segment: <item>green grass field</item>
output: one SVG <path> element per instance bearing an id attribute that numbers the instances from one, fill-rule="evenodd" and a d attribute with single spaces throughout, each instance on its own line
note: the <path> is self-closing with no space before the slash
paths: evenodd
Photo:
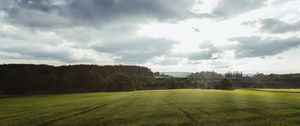
<path id="1" fill-rule="evenodd" d="M 52 125 L 68 125 L 73 126 L 80 125 L 84 126 L 88 125 L 109 126 L 114 125 L 131 126 L 135 125 L 150 126 L 163 126 L 172 125 L 176 126 L 201 125 L 252 125 L 259 126 L 276 125 L 280 126 L 287 125 L 300 125 L 300 89 L 288 90 L 234 90 L 228 91 L 218 90 L 181 89 L 183 90 L 168 90 L 146 91 L 123 92 L 111 93 L 89 93 L 75 94 L 53 95 L 47 95 L 20 97 L 14 97 L 0 98 L 0 126 L 16 126 L 39 125 L 43 126 Z"/>

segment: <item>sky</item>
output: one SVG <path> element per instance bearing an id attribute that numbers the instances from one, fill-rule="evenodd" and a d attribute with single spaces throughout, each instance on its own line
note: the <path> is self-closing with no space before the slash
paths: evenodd
<path id="1" fill-rule="evenodd" d="M 117 64 L 140 65 L 148 67 L 153 71 L 168 72 L 182 72 L 215 71 L 222 73 L 229 71 L 244 71 L 244 73 L 295 73 L 300 72 L 300 0 L 295 0 L 0 0 L 0 64 L 15 63 L 60 65 L 75 64 L 91 64 L 106 65 Z"/>

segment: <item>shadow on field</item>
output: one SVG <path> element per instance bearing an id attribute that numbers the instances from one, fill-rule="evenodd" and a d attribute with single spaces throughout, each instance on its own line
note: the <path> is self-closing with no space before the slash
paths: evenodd
<path id="1" fill-rule="evenodd" d="M 300 91 L 286 91 L 274 90 L 270 90 L 256 89 L 249 89 L 247 90 L 254 91 L 267 92 L 281 93 L 289 93 L 296 94 L 300 94 Z"/>
<path id="2" fill-rule="evenodd" d="M 83 110 L 69 114 L 70 115 L 66 115 L 59 117 L 55 117 L 57 118 L 50 119 L 40 124 L 40 126 L 47 126 L 52 124 L 58 121 L 66 119 L 80 115 L 81 115 L 88 112 L 98 109 L 104 108 L 105 107 L 119 102 L 126 99 L 126 98 L 131 97 L 135 94 L 133 93 L 131 93 L 126 96 L 119 98 L 113 100 L 107 103 L 100 105 L 93 106 L 87 107 Z"/>
<path id="3" fill-rule="evenodd" d="M 26 97 L 26 95 L 22 96 L 23 95 L 3 95 L 1 96 L 0 94 L 0 99 L 13 98 Z"/>
<path id="4" fill-rule="evenodd" d="M 182 125 L 186 125 L 193 126 L 198 124 L 198 120 L 190 113 L 187 111 L 186 111 L 182 108 L 177 106 L 173 103 L 166 100 L 161 100 L 166 103 L 170 106 L 173 107 L 183 113 L 191 122 L 185 123 Z"/>

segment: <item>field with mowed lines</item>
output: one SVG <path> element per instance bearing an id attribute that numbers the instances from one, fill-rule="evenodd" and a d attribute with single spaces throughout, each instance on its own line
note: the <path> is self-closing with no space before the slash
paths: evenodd
<path id="1" fill-rule="evenodd" d="M 143 126 L 165 126 L 170 125 L 174 126 L 203 125 L 259 125 L 263 126 L 266 125 L 300 125 L 300 89 L 286 90 L 273 90 L 269 89 L 265 90 L 209 90 L 187 89 L 182 89 L 178 90 L 163 90 L 143 91 L 104 93 L 91 93 L 71 94 L 53 95 L 23 96 L 19 97 L 15 96 L 6 97 L 6 96 L 0 98 L 0 126 L 16 126 L 39 125 L 43 126 L 52 125 L 67 125 L 74 126 L 79 125 L 84 126 L 88 125 L 109 126 L 119 125 L 126 126 L 142 125 Z"/>

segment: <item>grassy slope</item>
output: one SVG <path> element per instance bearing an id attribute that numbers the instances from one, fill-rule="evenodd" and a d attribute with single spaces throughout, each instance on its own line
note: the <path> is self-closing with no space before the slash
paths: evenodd
<path id="1" fill-rule="evenodd" d="M 94 93 L 78 94 L 56 95 L 33 96 L 29 97 L 3 98 L 0 99 L 0 122 L 1 126 L 10 125 L 68 125 L 72 126 L 77 125 L 123 125 L 127 126 L 136 125 L 151 125 L 155 126 L 176 125 L 250 125 L 300 125 L 300 93 L 290 93 L 286 90 L 283 92 L 271 92 L 265 91 L 243 90 L 226 91 L 218 90 L 167 90 L 163 91 L 142 91 L 130 92 L 108 93 Z M 300 92 L 300 90 L 294 90 L 291 92 Z"/>

